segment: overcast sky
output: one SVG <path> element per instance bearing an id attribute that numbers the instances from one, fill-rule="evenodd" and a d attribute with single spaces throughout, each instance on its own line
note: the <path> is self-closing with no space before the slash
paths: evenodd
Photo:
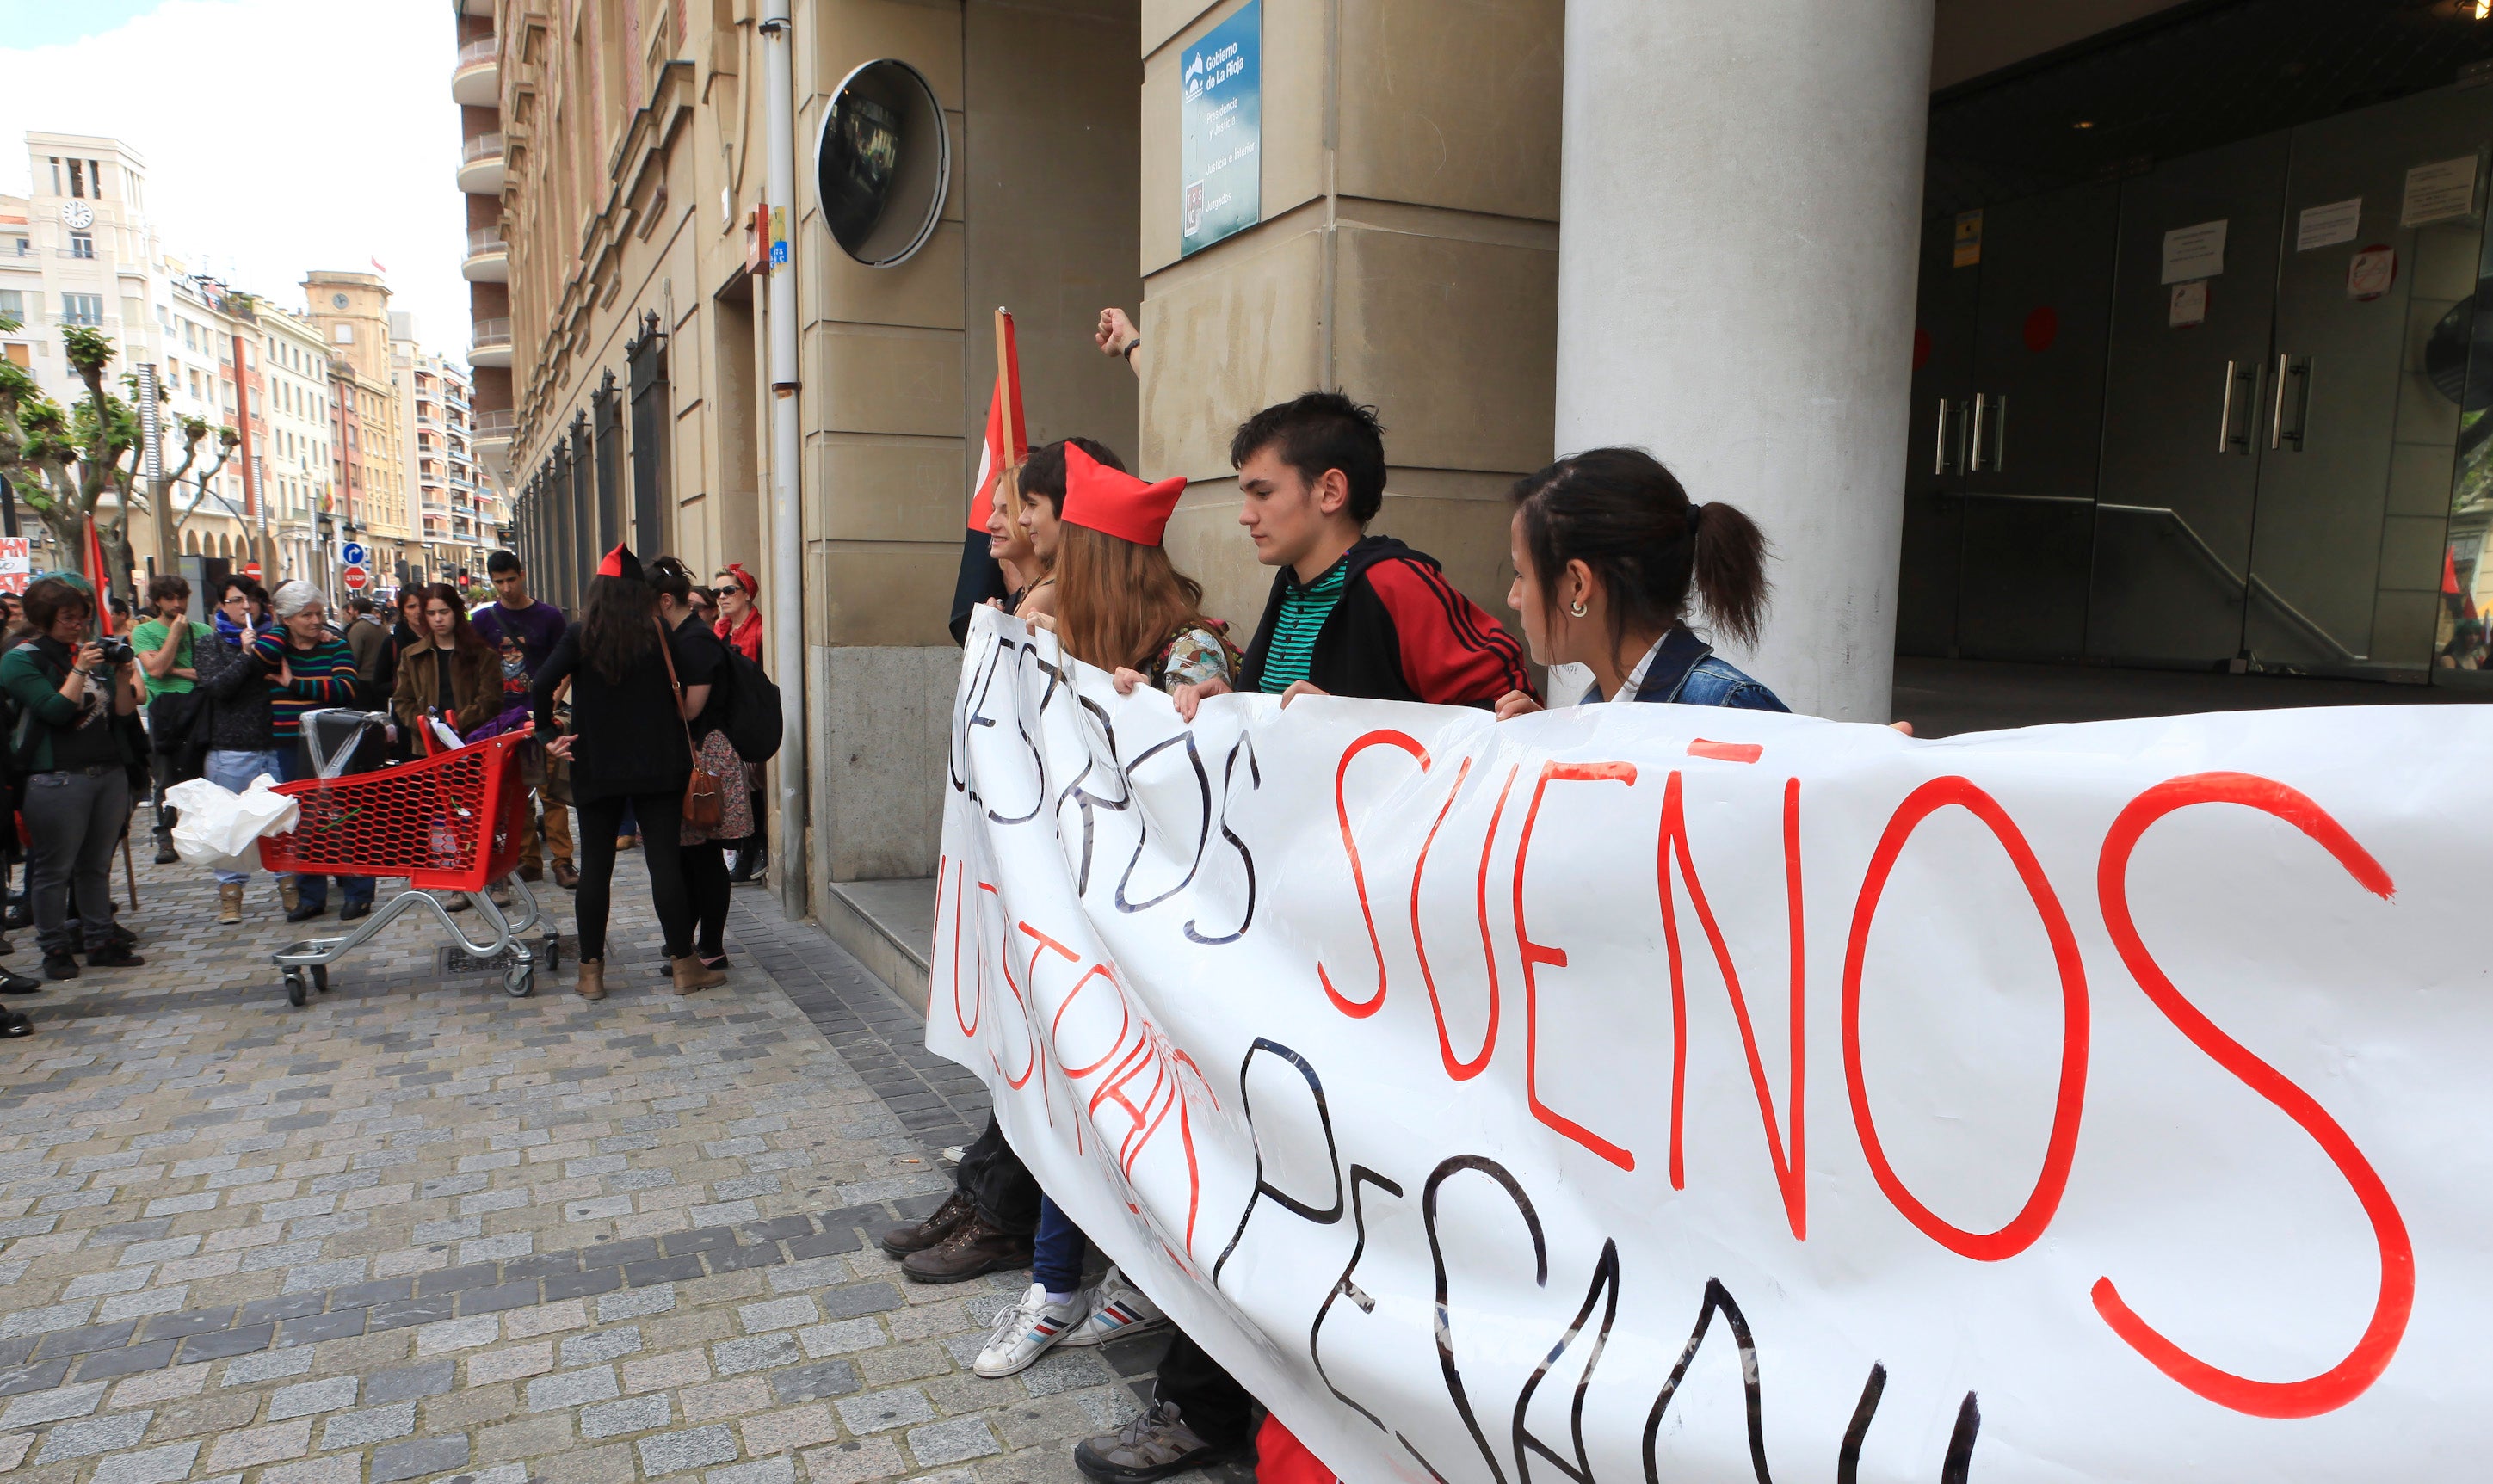
<path id="1" fill-rule="evenodd" d="M 301 278 L 312 268 L 372 272 L 371 259 L 384 266 L 395 309 L 412 312 L 425 347 L 465 360 L 469 323 L 466 284 L 459 272 L 465 245 L 464 205 L 455 184 L 461 127 L 449 91 L 457 40 L 451 0 L 0 0 L 0 194 L 30 191 L 23 134 L 32 130 L 114 135 L 135 148 L 146 164 L 148 215 L 169 253 L 291 309 L 302 307 Z"/>

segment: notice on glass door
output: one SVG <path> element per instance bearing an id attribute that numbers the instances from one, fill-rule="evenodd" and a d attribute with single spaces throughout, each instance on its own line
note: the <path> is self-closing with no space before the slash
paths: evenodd
<path id="1" fill-rule="evenodd" d="M 2402 227 L 2411 228 L 2441 221 L 2469 217 L 2475 209 L 2474 196 L 2478 161 L 2472 156 L 2412 167 L 2407 173 L 2401 219 Z"/>
<path id="2" fill-rule="evenodd" d="M 2163 238 L 2161 282 L 2167 284 L 2213 277 L 2224 272 L 2224 255 L 2229 220 L 2220 220 L 2169 230 Z"/>
<path id="3" fill-rule="evenodd" d="M 2353 241 L 2358 234 L 2363 200 L 2359 197 L 2304 209 L 2298 216 L 2296 248 L 2297 252 L 2309 252 Z"/>

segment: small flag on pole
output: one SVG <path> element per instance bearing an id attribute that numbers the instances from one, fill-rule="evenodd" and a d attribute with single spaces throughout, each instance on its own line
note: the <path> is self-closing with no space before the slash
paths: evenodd
<path id="1" fill-rule="evenodd" d="M 95 595 L 96 614 L 103 634 L 109 636 L 114 633 L 111 609 L 105 597 L 109 592 L 109 582 L 95 523 L 90 519 L 86 525 L 87 575 Z"/>
<path id="2" fill-rule="evenodd" d="M 991 510 L 996 483 L 1006 472 L 1018 466 L 1028 456 L 1027 429 L 1023 414 L 1021 387 L 1013 318 L 1008 311 L 1000 307 L 995 312 L 998 364 L 998 375 L 990 408 L 968 524 L 972 530 L 985 530 Z"/>

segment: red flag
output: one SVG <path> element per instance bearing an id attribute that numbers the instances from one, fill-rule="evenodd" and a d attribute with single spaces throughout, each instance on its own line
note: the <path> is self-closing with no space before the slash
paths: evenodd
<path id="1" fill-rule="evenodd" d="M 1014 324 L 1009 312 L 1000 308 L 996 312 L 999 372 L 991 402 L 968 523 L 970 530 L 985 530 L 991 510 L 994 485 L 1000 474 L 1023 461 L 1028 456 L 1027 426 L 1024 418 Z"/>
<path id="2" fill-rule="evenodd" d="M 92 519 L 86 525 L 87 573 L 95 594 L 96 613 L 103 634 L 108 636 L 113 633 L 111 609 L 105 596 L 110 591 L 99 537 Z"/>

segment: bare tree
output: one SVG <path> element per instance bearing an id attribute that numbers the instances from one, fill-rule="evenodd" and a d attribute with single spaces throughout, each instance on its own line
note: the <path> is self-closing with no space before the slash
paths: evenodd
<path id="1" fill-rule="evenodd" d="M 116 351 L 111 339 L 89 327 L 73 326 L 62 332 L 67 361 L 87 389 L 87 397 L 68 411 L 44 394 L 29 372 L 0 361 L 0 474 L 5 474 L 44 523 L 68 564 L 85 569 L 90 524 L 105 553 L 106 574 L 85 574 L 102 588 L 130 598 L 130 519 L 140 510 L 158 514 L 160 562 L 169 571 L 185 512 L 175 494 L 212 430 L 201 418 L 182 418 L 183 459 L 172 474 L 139 489 L 140 428 L 133 402 L 105 391 L 105 374 Z M 235 429 L 218 429 L 215 460 L 197 482 L 203 493 L 240 439 Z M 115 497 L 108 508 L 102 505 L 106 492 Z"/>

